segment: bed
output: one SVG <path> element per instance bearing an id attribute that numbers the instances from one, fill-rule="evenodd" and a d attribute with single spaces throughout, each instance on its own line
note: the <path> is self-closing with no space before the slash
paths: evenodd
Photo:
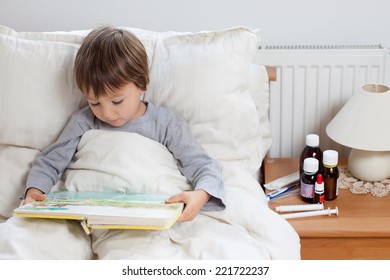
<path id="1" fill-rule="evenodd" d="M 75 55 L 88 30 L 65 32 L 17 32 L 5 26 L 0 26 L 0 244 L 0 259 L 73 259 L 72 250 L 81 250 L 85 259 L 300 259 L 300 244 L 298 235 L 286 221 L 269 208 L 257 176 L 264 158 L 272 142 L 268 116 L 269 102 L 269 74 L 258 56 L 261 32 L 244 27 L 237 27 L 221 30 L 192 33 L 186 32 L 158 32 L 124 27 L 137 35 L 145 46 L 148 54 L 151 82 L 143 98 L 148 102 L 169 107 L 183 116 L 188 122 L 195 137 L 212 157 L 218 160 L 221 167 L 226 188 L 227 206 L 224 211 L 203 211 L 192 222 L 176 223 L 171 229 L 162 231 L 112 230 L 99 233 L 109 240 L 105 245 L 95 244 L 91 247 L 80 246 L 77 240 L 92 238 L 82 233 L 76 226 L 66 228 L 75 232 L 71 239 L 62 238 L 63 222 L 43 221 L 39 223 L 29 220 L 30 231 L 43 226 L 47 235 L 24 238 L 19 217 L 12 217 L 12 212 L 19 204 L 27 174 L 34 158 L 41 150 L 56 139 L 72 113 L 86 104 L 73 78 L 72 68 Z M 83 136 L 74 159 L 53 190 L 147 192 L 172 195 L 192 187 L 178 170 L 176 161 L 164 146 L 136 134 L 91 130 Z M 35 246 L 44 241 L 46 248 L 58 248 L 49 252 L 38 247 L 34 254 L 24 252 L 26 247 Z M 120 248 L 133 248 L 130 254 L 121 252 Z M 54 243 L 48 236 L 57 234 L 58 240 Z M 110 248 L 118 249 L 111 253 Z"/>

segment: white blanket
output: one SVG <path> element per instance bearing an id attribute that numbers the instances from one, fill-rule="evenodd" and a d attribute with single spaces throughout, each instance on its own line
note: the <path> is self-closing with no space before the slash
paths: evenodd
<path id="1" fill-rule="evenodd" d="M 23 219 L 12 218 L 0 225 L 0 236 L 14 235 L 20 238 L 7 238 L 9 252 L 0 252 L 0 259 L 11 258 L 82 258 L 95 256 L 100 259 L 300 259 L 299 237 L 289 224 L 275 212 L 269 209 L 263 193 L 253 176 L 241 168 L 238 163 L 221 162 L 227 197 L 227 208 L 222 211 L 203 211 L 191 222 L 176 223 L 171 229 L 162 231 L 126 230 L 95 230 L 92 235 L 92 252 L 85 244 L 90 244 L 89 237 L 84 236 L 72 223 L 71 227 L 65 223 L 42 220 L 32 223 Z M 97 131 L 93 130 L 86 133 L 81 140 L 75 158 L 59 183 L 55 186 L 53 190 L 79 190 L 145 192 L 173 195 L 192 188 L 177 168 L 176 160 L 163 145 L 136 134 L 117 132 Z M 57 247 L 57 253 L 43 255 L 38 249 L 35 256 L 28 247 L 30 242 L 34 242 L 34 238 L 45 242 L 46 251 Z M 36 236 L 37 223 L 40 229 L 47 233 L 43 236 Z M 62 231 L 59 227 L 66 227 Z M 54 239 L 53 234 L 58 234 Z M 60 252 L 62 247 L 67 247 Z M 72 252 L 80 252 L 76 255 Z"/>

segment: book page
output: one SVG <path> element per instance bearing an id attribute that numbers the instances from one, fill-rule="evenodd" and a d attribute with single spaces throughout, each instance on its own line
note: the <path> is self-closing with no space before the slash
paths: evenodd
<path id="1" fill-rule="evenodd" d="M 164 226 L 173 223 L 180 215 L 184 205 L 181 203 L 165 204 L 166 195 L 142 194 L 132 194 L 96 192 L 55 192 L 48 195 L 44 201 L 35 201 L 20 207 L 14 211 L 15 215 L 30 217 L 51 218 L 74 219 L 87 220 L 88 225 L 92 225 L 96 224 L 103 225 L 125 225 L 148 226 Z"/>

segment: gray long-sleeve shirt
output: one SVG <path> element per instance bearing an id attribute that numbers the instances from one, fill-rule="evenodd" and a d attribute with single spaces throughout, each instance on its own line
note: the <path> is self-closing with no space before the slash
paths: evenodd
<path id="1" fill-rule="evenodd" d="M 35 160 L 28 176 L 26 186 L 26 191 L 32 187 L 37 188 L 45 193 L 49 192 L 59 179 L 60 174 L 65 170 L 71 161 L 76 151 L 79 142 L 83 134 L 90 129 L 115 130 L 137 133 L 165 145 L 168 149 L 178 161 L 178 167 L 181 172 L 191 183 L 194 189 L 203 189 L 212 196 L 203 208 L 207 210 L 221 210 L 225 208 L 225 191 L 220 168 L 217 162 L 208 156 L 204 149 L 201 146 L 192 136 L 189 126 L 179 115 L 164 107 L 156 106 L 151 103 L 144 103 L 148 106 L 145 114 L 141 117 L 128 122 L 121 127 L 114 127 L 96 118 L 88 106 L 73 114 L 57 141 L 50 145 L 39 154 Z"/>

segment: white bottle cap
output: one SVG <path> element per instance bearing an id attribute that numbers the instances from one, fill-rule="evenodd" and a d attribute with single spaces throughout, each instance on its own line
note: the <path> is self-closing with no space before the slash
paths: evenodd
<path id="1" fill-rule="evenodd" d="M 327 150 L 323 152 L 323 164 L 327 166 L 334 166 L 338 164 L 338 152 L 334 150 Z"/>
<path id="2" fill-rule="evenodd" d="M 319 145 L 319 136 L 315 134 L 308 134 L 306 137 L 306 145 L 312 147 L 318 147 Z"/>
<path id="3" fill-rule="evenodd" d="M 318 171 L 319 165 L 319 161 L 315 158 L 306 158 L 305 160 L 304 158 L 303 170 L 308 173 L 314 173 Z"/>

